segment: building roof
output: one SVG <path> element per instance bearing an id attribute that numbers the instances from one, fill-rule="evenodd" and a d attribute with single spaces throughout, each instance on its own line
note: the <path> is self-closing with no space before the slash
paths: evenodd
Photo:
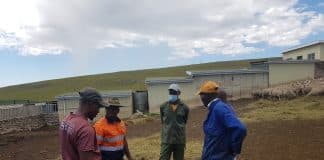
<path id="1" fill-rule="evenodd" d="M 103 98 L 112 97 L 123 98 L 128 97 L 132 95 L 132 91 L 100 91 L 100 95 L 101 94 Z M 60 95 L 56 97 L 54 97 L 58 100 L 76 99 L 79 99 L 80 98 L 78 93 L 76 92 L 72 93 L 68 93 Z"/>
<path id="2" fill-rule="evenodd" d="M 264 61 L 255 61 L 249 63 L 251 64 L 263 64 L 269 61 L 265 60 L 262 60 Z"/>
<path id="3" fill-rule="evenodd" d="M 186 77 L 153 77 L 155 78 L 151 77 L 153 78 L 146 78 L 145 83 L 146 84 L 163 84 L 180 83 L 190 83 L 194 80 L 193 79 Z"/>
<path id="4" fill-rule="evenodd" d="M 320 44 L 324 44 L 324 40 L 318 40 L 320 41 L 315 41 L 310 43 L 299 45 L 288 49 L 282 52 L 282 54 L 285 54 L 291 51 L 297 50 L 302 48 L 307 47 L 314 45 Z"/>
<path id="5" fill-rule="evenodd" d="M 282 57 L 274 57 L 270 58 L 265 58 L 261 60 L 250 61 L 249 63 L 252 64 L 261 64 L 265 63 L 269 61 L 273 61 L 282 60 Z"/>
<path id="6" fill-rule="evenodd" d="M 192 77 L 200 76 L 204 76 L 219 75 L 224 75 L 241 74 L 249 74 L 262 73 L 266 73 L 270 72 L 268 70 L 256 69 L 239 69 L 237 70 L 214 70 L 198 71 L 186 71 L 187 74 Z"/>
<path id="7" fill-rule="evenodd" d="M 318 62 L 322 62 L 319 60 L 284 60 L 280 61 L 272 61 L 266 62 L 269 64 L 309 64 Z"/>

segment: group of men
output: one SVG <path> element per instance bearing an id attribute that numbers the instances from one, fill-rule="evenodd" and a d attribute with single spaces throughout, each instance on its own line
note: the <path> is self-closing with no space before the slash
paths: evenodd
<path id="1" fill-rule="evenodd" d="M 60 133 L 61 151 L 63 160 L 121 160 L 126 156 L 129 160 L 133 159 L 128 148 L 126 133 L 127 133 L 125 124 L 118 116 L 120 104 L 116 103 L 104 103 L 100 94 L 95 89 L 87 88 L 80 92 L 80 104 L 77 111 L 68 115 L 61 123 L 60 128 Z M 203 126 L 203 131 L 205 135 L 202 155 L 201 159 L 206 160 L 236 160 L 241 151 L 242 144 L 247 132 L 245 127 L 236 116 L 233 107 L 227 103 L 225 91 L 221 89 L 218 83 L 211 81 L 206 81 L 201 87 L 197 94 L 200 98 L 204 106 L 208 108 L 208 114 Z M 162 128 L 160 160 L 170 160 L 172 154 L 174 160 L 183 160 L 186 146 L 186 126 L 189 114 L 189 107 L 180 99 L 181 91 L 178 84 L 171 84 L 168 89 L 169 95 L 169 99 L 160 106 L 160 112 Z M 93 127 L 88 121 L 94 119 L 102 106 L 106 108 L 106 116 L 97 121 Z"/>
<path id="2" fill-rule="evenodd" d="M 80 99 L 80 105 L 76 112 L 70 114 L 61 122 L 59 132 L 61 147 L 61 151 L 63 160 L 122 160 L 125 154 L 129 160 L 133 159 L 129 151 L 126 136 L 126 128 L 125 124 L 118 116 L 120 104 L 116 103 L 104 103 L 101 95 L 94 88 L 87 88 L 80 92 L 79 91 Z M 97 115 L 101 107 L 106 108 L 106 115 L 97 121 L 93 127 L 89 122 L 89 120 L 93 120 Z"/>

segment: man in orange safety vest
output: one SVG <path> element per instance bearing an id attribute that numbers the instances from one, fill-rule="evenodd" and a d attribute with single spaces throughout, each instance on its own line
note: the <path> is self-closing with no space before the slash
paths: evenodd
<path id="1" fill-rule="evenodd" d="M 106 108 L 106 115 L 98 121 L 96 122 L 95 126 L 97 141 L 102 156 L 102 160 L 123 160 L 125 153 L 128 159 L 128 160 L 132 160 L 131 154 L 130 154 L 127 141 L 126 138 L 126 128 L 125 124 L 118 116 L 119 111 L 120 111 L 119 107 L 123 107 L 118 103 L 120 102 L 115 100 L 115 101 L 110 102 L 108 106 L 104 107 Z"/>

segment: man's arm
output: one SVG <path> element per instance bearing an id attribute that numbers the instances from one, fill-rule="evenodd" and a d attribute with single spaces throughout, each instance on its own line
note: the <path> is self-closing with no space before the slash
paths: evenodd
<path id="1" fill-rule="evenodd" d="M 103 141 L 104 133 L 102 129 L 102 126 L 101 128 L 99 122 L 96 122 L 94 126 L 96 136 L 97 144 L 98 146 L 102 145 Z"/>
<path id="2" fill-rule="evenodd" d="M 164 107 L 160 106 L 160 112 L 161 124 L 163 124 L 163 116 L 164 118 L 163 112 L 163 108 Z"/>
<path id="3" fill-rule="evenodd" d="M 124 141 L 124 145 L 125 153 L 128 159 L 129 160 L 133 160 L 133 159 L 130 153 L 127 140 L 125 136 Z"/>
<path id="4" fill-rule="evenodd" d="M 231 135 L 231 149 L 234 155 L 239 154 L 241 153 L 241 149 L 243 142 L 243 141 L 247 134 L 247 130 L 245 126 L 241 122 L 233 113 L 229 111 L 225 111 L 223 116 L 224 124 L 226 127 L 230 132 L 229 132 Z"/>
<path id="5" fill-rule="evenodd" d="M 97 146 L 96 143 L 96 136 L 94 128 L 93 128 L 90 126 L 86 127 L 85 127 L 80 130 L 77 137 L 76 144 L 79 154 L 81 160 L 101 160 L 101 156 Z"/>
<path id="6" fill-rule="evenodd" d="M 189 108 L 186 104 L 185 107 L 185 122 L 186 124 L 189 116 Z"/>

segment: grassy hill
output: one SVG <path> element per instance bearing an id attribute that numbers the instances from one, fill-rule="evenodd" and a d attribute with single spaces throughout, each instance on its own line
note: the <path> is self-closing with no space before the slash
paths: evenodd
<path id="1" fill-rule="evenodd" d="M 100 90 L 145 90 L 144 82 L 146 77 L 178 76 L 186 76 L 185 71 L 190 70 L 215 70 L 230 69 L 247 68 L 250 61 L 261 60 L 264 59 L 251 59 L 249 60 L 231 61 L 206 63 L 166 68 L 152 69 L 132 71 L 127 71 L 94 75 L 90 75 L 77 77 L 68 78 L 52 80 L 31 83 L 0 88 L 0 101 L 13 100 L 24 100 L 26 99 L 34 101 L 45 101 L 52 100 L 58 95 L 69 92 L 75 92 L 85 87 L 89 86 L 94 87 Z"/>

